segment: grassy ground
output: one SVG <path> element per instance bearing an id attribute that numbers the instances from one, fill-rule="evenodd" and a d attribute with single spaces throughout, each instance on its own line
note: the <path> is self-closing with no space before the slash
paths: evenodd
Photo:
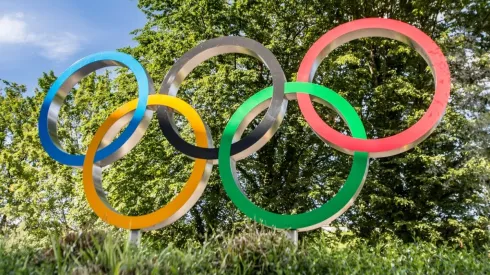
<path id="1" fill-rule="evenodd" d="M 235 235 L 217 235 L 202 244 L 189 244 L 184 249 L 170 245 L 163 249 L 145 248 L 144 242 L 139 248 L 126 245 L 125 241 L 98 234 L 70 235 L 61 239 L 54 237 L 51 246 L 43 248 L 28 248 L 25 244 L 21 247 L 0 241 L 0 274 L 184 274 L 490 274 L 490 259 L 487 251 L 459 247 L 437 246 L 427 243 L 402 244 L 396 240 L 373 246 L 357 241 L 342 243 L 326 237 L 305 241 L 295 246 L 279 232 L 249 232 Z"/>

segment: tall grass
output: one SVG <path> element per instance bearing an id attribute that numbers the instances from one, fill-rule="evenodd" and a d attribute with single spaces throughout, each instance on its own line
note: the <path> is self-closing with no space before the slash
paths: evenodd
<path id="1" fill-rule="evenodd" d="M 386 241 L 373 246 L 358 240 L 341 242 L 334 238 L 326 236 L 305 240 L 295 246 L 281 232 L 273 231 L 248 230 L 237 234 L 217 234 L 200 244 L 190 243 L 182 249 L 170 244 L 163 249 L 150 248 L 143 243 L 138 247 L 127 244 L 125 240 L 100 233 L 94 234 L 85 233 L 80 235 L 71 234 L 61 238 L 53 237 L 50 247 L 34 248 L 26 246 L 7 245 L 6 241 L 0 241 L 0 274 L 490 274 L 490 265 L 488 252 L 469 248 L 438 246 L 428 243 L 420 243 L 404 244 L 396 240 Z"/>

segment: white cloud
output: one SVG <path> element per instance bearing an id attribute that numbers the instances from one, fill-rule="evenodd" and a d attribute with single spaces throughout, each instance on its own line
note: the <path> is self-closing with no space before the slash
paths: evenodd
<path id="1" fill-rule="evenodd" d="M 42 48 L 41 54 L 47 58 L 52 59 L 60 60 L 65 58 L 77 52 L 80 48 L 80 39 L 75 35 L 69 32 L 65 32 L 56 36 L 48 37 L 45 39 L 40 40 L 35 43 Z"/>
<path id="2" fill-rule="evenodd" d="M 16 13 L 16 14 L 12 16 L 6 15 L 0 18 L 0 43 L 25 43 L 29 39 L 27 29 L 27 25 L 22 19 L 24 14 L 20 13 Z"/>
<path id="3" fill-rule="evenodd" d="M 80 48 L 81 39 L 77 36 L 69 32 L 55 33 L 37 33 L 30 31 L 23 13 L 16 13 L 14 14 L 8 14 L 0 17 L 0 44 L 10 44 L 31 45 L 36 47 L 40 50 L 39 54 L 49 59 L 58 60 L 62 60 L 77 52 Z"/>

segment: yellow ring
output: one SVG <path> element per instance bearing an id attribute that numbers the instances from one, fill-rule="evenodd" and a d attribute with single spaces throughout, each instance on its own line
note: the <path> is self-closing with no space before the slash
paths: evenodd
<path id="1" fill-rule="evenodd" d="M 125 104 L 112 113 L 96 132 L 88 148 L 83 166 L 83 181 L 85 194 L 90 206 L 93 210 L 101 219 L 110 224 L 121 228 L 130 229 L 152 229 L 159 228 L 176 220 L 188 211 L 178 211 L 187 206 L 189 201 L 194 201 L 191 206 L 195 203 L 202 193 L 207 182 L 207 178 L 205 176 L 206 170 L 212 167 L 205 159 L 196 159 L 192 173 L 179 194 L 171 201 L 161 208 L 151 213 L 140 216 L 127 216 L 117 212 L 104 202 L 97 194 L 93 178 L 93 164 L 95 155 L 100 144 L 106 133 L 112 125 L 125 115 L 136 109 L 138 100 L 136 99 Z M 194 131 L 197 146 L 202 147 L 207 147 L 208 143 L 205 126 L 201 118 L 193 107 L 182 100 L 172 96 L 156 94 L 158 95 L 150 95 L 148 99 L 148 106 L 162 105 L 172 108 L 186 117 Z"/>

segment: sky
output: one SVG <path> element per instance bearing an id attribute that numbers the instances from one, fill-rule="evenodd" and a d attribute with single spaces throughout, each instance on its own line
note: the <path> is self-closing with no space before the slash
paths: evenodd
<path id="1" fill-rule="evenodd" d="M 136 0 L 0 0 L 0 78 L 28 86 L 28 94 L 32 94 L 34 89 L 37 85 L 37 80 L 43 73 L 53 70 L 58 76 L 73 63 L 87 55 L 102 51 L 111 51 L 136 44 L 132 39 L 131 31 L 143 27 L 146 21 L 145 15 L 138 9 Z"/>

